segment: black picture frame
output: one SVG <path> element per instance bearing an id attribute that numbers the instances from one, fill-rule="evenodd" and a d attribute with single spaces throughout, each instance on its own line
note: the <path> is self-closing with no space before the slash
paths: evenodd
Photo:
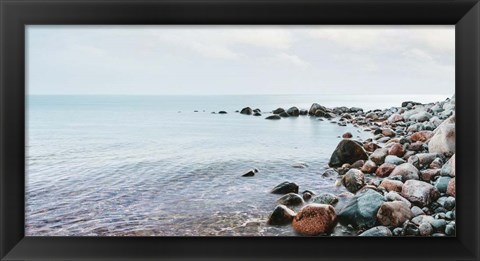
<path id="1" fill-rule="evenodd" d="M 97 1 L 55 0 L 0 0 L 1 29 L 0 56 L 1 61 L 0 122 L 0 260 L 81 260 L 85 259 L 116 260 L 177 259 L 284 260 L 479 260 L 479 208 L 479 185 L 480 76 L 480 5 L 477 0 L 403 0 L 381 1 L 375 0 L 319 0 L 315 1 L 275 0 L 179 0 L 175 1 L 163 0 L 101 0 Z M 24 237 L 25 105 L 25 26 L 30 24 L 249 24 L 357 24 L 370 25 L 379 24 L 394 25 L 398 24 L 413 25 L 447 24 L 456 25 L 456 81 L 457 174 L 457 237 L 433 238 L 374 238 L 342 237 L 337 238 L 271 237 L 49 237 Z"/>

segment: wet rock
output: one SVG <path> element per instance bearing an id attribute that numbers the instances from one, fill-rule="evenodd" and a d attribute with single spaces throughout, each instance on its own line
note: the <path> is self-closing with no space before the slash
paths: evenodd
<path id="1" fill-rule="evenodd" d="M 455 154 L 453 154 L 453 156 L 445 163 L 441 169 L 440 174 L 440 175 L 445 176 L 455 177 Z"/>
<path id="2" fill-rule="evenodd" d="M 455 187 L 455 177 L 451 179 L 448 184 L 446 194 L 454 197 L 456 196 Z"/>
<path id="3" fill-rule="evenodd" d="M 253 116 L 261 116 L 263 115 L 259 112 L 255 112 L 254 111 Z"/>
<path id="4" fill-rule="evenodd" d="M 404 163 L 406 163 L 406 161 L 396 156 L 392 155 L 388 155 L 388 157 L 387 155 L 384 161 L 386 163 L 390 163 L 396 165 L 400 165 Z"/>
<path id="5" fill-rule="evenodd" d="M 387 227 L 383 226 L 378 226 L 367 230 L 360 234 L 359 235 L 359 236 L 366 237 L 384 237 L 392 236 L 392 232 Z"/>
<path id="6" fill-rule="evenodd" d="M 277 200 L 277 203 L 288 206 L 293 206 L 302 205 L 304 202 L 303 197 L 295 193 L 288 193 Z"/>
<path id="7" fill-rule="evenodd" d="M 422 104 L 418 102 L 408 101 L 404 101 L 403 103 L 402 101 L 401 107 L 406 107 L 410 105 L 411 106 L 416 105 L 420 105 Z"/>
<path id="8" fill-rule="evenodd" d="M 419 165 L 423 167 L 424 166 L 429 166 L 439 155 L 436 153 L 419 153 L 415 155 L 418 159 L 418 161 Z"/>
<path id="9" fill-rule="evenodd" d="M 354 136 L 349 132 L 347 132 L 343 134 L 342 137 L 343 138 L 351 138 Z"/>
<path id="10" fill-rule="evenodd" d="M 419 172 L 417 168 L 411 164 L 409 163 L 405 163 L 395 167 L 395 168 L 390 175 L 391 176 L 401 176 L 402 178 L 402 182 L 404 182 L 408 180 L 418 180 L 419 178 Z"/>
<path id="11" fill-rule="evenodd" d="M 281 117 L 285 117 L 283 118 L 290 117 L 290 115 L 286 112 L 282 112 L 278 115 Z"/>
<path id="12" fill-rule="evenodd" d="M 278 108 L 272 111 L 273 114 L 279 114 L 283 112 L 284 112 L 286 111 L 282 108 Z"/>
<path id="13" fill-rule="evenodd" d="M 281 194 L 294 193 L 298 193 L 298 185 L 292 182 L 291 182 L 285 181 L 287 182 L 283 182 L 274 187 L 271 191 L 271 193 L 276 194 Z"/>
<path id="14" fill-rule="evenodd" d="M 331 193 L 322 193 L 318 195 L 313 197 L 312 199 L 312 203 L 325 204 L 332 205 L 332 206 L 338 203 L 338 197 Z"/>
<path id="15" fill-rule="evenodd" d="M 402 157 L 405 153 L 404 147 L 400 143 L 396 143 L 388 149 L 388 155 L 393 155 L 398 157 Z"/>
<path id="16" fill-rule="evenodd" d="M 413 142 L 419 141 L 424 142 L 430 139 L 433 135 L 433 131 L 420 131 L 415 133 L 410 136 L 410 140 Z"/>
<path id="17" fill-rule="evenodd" d="M 308 110 L 304 109 L 300 109 L 299 114 L 302 115 L 307 115 L 308 114 Z"/>
<path id="18" fill-rule="evenodd" d="M 379 186 L 384 188 L 386 191 L 390 191 L 401 192 L 403 184 L 403 182 L 395 180 L 387 179 L 383 179 Z"/>
<path id="19" fill-rule="evenodd" d="M 331 168 L 327 169 L 322 175 L 322 177 L 336 177 L 338 176 L 338 172 L 335 170 Z"/>
<path id="20" fill-rule="evenodd" d="M 268 220 L 268 224 L 271 225 L 286 225 L 291 223 L 296 214 L 295 212 L 284 205 L 277 205 L 276 207 L 270 216 Z"/>
<path id="21" fill-rule="evenodd" d="M 425 148 L 423 147 L 424 143 L 422 142 L 419 141 L 411 143 L 407 146 L 409 150 L 414 151 L 421 151 Z"/>
<path id="22" fill-rule="evenodd" d="M 248 171 L 241 176 L 245 177 L 249 177 L 254 176 L 257 172 L 258 174 L 258 170 L 257 169 L 253 169 Z"/>
<path id="23" fill-rule="evenodd" d="M 408 180 L 403 184 L 401 195 L 407 199 L 414 204 L 421 207 L 427 206 L 431 203 L 435 201 L 439 196 L 439 192 L 435 187 L 428 183 L 422 181 L 414 180 Z"/>
<path id="24" fill-rule="evenodd" d="M 293 164 L 292 167 L 295 168 L 307 168 L 309 165 L 307 163 L 303 162 L 297 162 Z"/>
<path id="25" fill-rule="evenodd" d="M 397 227 L 401 225 L 406 221 L 413 217 L 413 214 L 410 209 L 408 205 L 403 202 L 399 201 L 394 201 L 388 202 L 383 203 L 378 211 L 377 215 L 377 219 L 379 223 L 385 226 L 390 226 Z"/>
<path id="26" fill-rule="evenodd" d="M 364 176 L 364 175 L 360 170 L 356 169 L 350 169 L 342 178 L 341 182 L 349 192 L 355 193 L 359 190 L 365 185 Z"/>
<path id="27" fill-rule="evenodd" d="M 288 109 L 287 112 L 290 116 L 294 116 L 295 117 L 300 115 L 300 112 L 298 108 L 296 107 L 292 107 Z"/>
<path id="28" fill-rule="evenodd" d="M 345 139 L 345 140 L 340 141 L 336 148 L 332 154 L 329 163 L 329 167 L 339 167 L 343 164 L 347 163 L 351 164 L 358 160 L 364 160 L 369 159 L 365 151 L 362 146 L 358 143 L 354 141 Z"/>
<path id="29" fill-rule="evenodd" d="M 355 195 L 340 212 L 338 216 L 340 221 L 345 224 L 350 224 L 357 228 L 370 228 L 374 226 L 376 222 L 376 215 L 380 207 L 385 201 L 382 195 L 374 190 L 369 189 Z"/>
<path id="30" fill-rule="evenodd" d="M 282 118 L 280 116 L 276 115 L 271 115 L 267 117 L 264 119 L 271 120 L 279 120 Z"/>
<path id="31" fill-rule="evenodd" d="M 357 161 L 353 163 L 352 163 L 350 167 L 352 168 L 356 168 L 359 169 L 364 165 L 365 161 L 363 160 L 359 160 Z"/>
<path id="32" fill-rule="evenodd" d="M 380 148 L 378 149 L 377 149 L 371 154 L 369 158 L 378 165 L 380 165 L 385 162 L 384 161 L 386 157 L 388 154 L 388 149 L 386 148 Z"/>
<path id="33" fill-rule="evenodd" d="M 373 161 L 369 160 L 367 160 L 361 168 L 361 171 L 364 173 L 373 173 L 377 170 L 377 166 Z"/>
<path id="34" fill-rule="evenodd" d="M 243 108 L 240 112 L 241 114 L 250 115 L 254 112 L 253 111 L 250 107 L 247 107 Z"/>
<path id="35" fill-rule="evenodd" d="M 396 165 L 389 163 L 384 163 L 377 168 L 376 173 L 375 171 L 376 176 L 381 177 L 386 177 L 390 175 L 396 167 Z"/>
<path id="36" fill-rule="evenodd" d="M 227 114 L 227 112 L 225 111 L 219 111 L 218 114 Z"/>
<path id="37" fill-rule="evenodd" d="M 445 230 L 445 234 L 449 236 L 455 236 L 456 234 L 456 227 L 455 222 L 451 222 L 450 224 L 446 225 Z"/>
<path id="38" fill-rule="evenodd" d="M 316 111 L 319 110 L 326 111 L 326 108 L 325 107 L 320 105 L 316 103 L 313 103 L 311 107 L 310 106 L 309 115 L 315 115 Z"/>
<path id="39" fill-rule="evenodd" d="M 455 124 L 448 124 L 444 125 L 442 124 L 434 131 L 436 132 L 430 140 L 428 144 L 428 148 L 429 152 L 434 153 L 449 154 L 451 155 L 455 153 Z"/>
<path id="40" fill-rule="evenodd" d="M 292 224 L 294 231 L 302 235 L 313 236 L 330 233 L 336 224 L 336 216 L 335 209 L 331 205 L 321 204 L 309 204 L 301 209 L 298 213 L 293 220 Z"/>
<path id="41" fill-rule="evenodd" d="M 314 192 L 307 190 L 306 190 L 302 192 L 302 196 L 305 201 L 310 200 L 315 194 Z"/>

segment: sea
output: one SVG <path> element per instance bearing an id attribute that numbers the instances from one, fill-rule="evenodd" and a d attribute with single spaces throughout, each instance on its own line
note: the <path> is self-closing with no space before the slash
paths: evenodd
<path id="1" fill-rule="evenodd" d="M 329 107 L 342 106 L 362 108 L 366 111 L 400 106 L 402 101 L 411 100 L 425 103 L 445 100 L 449 95 L 279 95 L 179 96 L 29 95 L 26 99 L 27 108 L 26 137 L 25 232 L 27 236 L 297 236 L 290 226 L 268 226 L 267 221 L 280 196 L 270 193 L 271 188 L 282 182 L 291 181 L 299 185 L 300 191 L 309 190 L 316 193 L 327 192 L 338 194 L 347 191 L 342 187 L 336 187 L 334 178 L 321 176 L 328 167 L 328 160 L 344 132 L 351 132 L 356 139 L 366 139 L 372 137 L 371 133 L 350 125 L 343 127 L 326 120 L 322 121 L 310 116 L 289 117 L 278 120 L 264 120 L 273 109 L 295 107 L 308 110 L 313 102 Z M 234 112 L 248 106 L 261 109 L 262 116 L 245 115 Z M 353 231 L 339 225 L 333 235 L 354 235 Z M 254 177 L 241 177 L 244 173 L 254 168 L 259 171 Z M 304 164 L 305 168 L 295 168 L 294 164 Z M 228 114 L 217 114 L 224 110 Z"/>

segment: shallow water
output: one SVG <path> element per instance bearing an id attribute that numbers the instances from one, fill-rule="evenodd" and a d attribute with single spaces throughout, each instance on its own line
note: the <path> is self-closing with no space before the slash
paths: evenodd
<path id="1" fill-rule="evenodd" d="M 334 186 L 335 180 L 322 177 L 332 151 L 340 140 L 338 136 L 347 131 L 360 138 L 370 137 L 370 133 L 362 132 L 352 126 L 343 127 L 306 116 L 270 121 L 264 119 L 268 114 L 258 117 L 243 115 L 233 112 L 247 106 L 267 111 L 280 107 L 296 106 L 308 109 L 313 101 L 329 107 L 346 105 L 370 109 L 397 106 L 404 100 L 436 101 L 447 98 L 442 96 L 386 97 L 365 104 L 365 97 L 353 96 L 318 97 L 314 96 L 28 96 L 28 107 L 26 198 L 26 235 L 31 236 L 103 236 L 136 235 L 173 236 L 295 235 L 290 226 L 280 227 L 267 226 L 266 221 L 280 196 L 268 193 L 271 188 L 284 181 L 294 181 L 300 186 L 300 190 L 327 191 L 337 194 L 346 190 Z M 240 177 L 251 168 L 259 168 L 259 173 L 253 177 Z M 295 162 L 306 162 L 310 167 L 301 169 L 291 167 Z M 210 114 L 221 110 L 228 111 L 226 115 Z M 340 229 L 335 233 L 342 235 L 347 233 Z"/>

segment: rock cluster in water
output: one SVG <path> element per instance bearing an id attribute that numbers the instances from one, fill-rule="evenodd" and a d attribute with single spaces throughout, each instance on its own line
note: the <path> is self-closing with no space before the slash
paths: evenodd
<path id="1" fill-rule="evenodd" d="M 337 107 L 332 109 L 314 103 L 308 111 L 293 107 L 286 110 L 278 108 L 266 119 L 278 119 L 308 114 L 312 117 L 325 118 L 342 126 L 350 124 L 373 134 L 373 138 L 362 141 L 352 139 L 351 133 L 344 133 L 340 142 L 330 157 L 329 168 L 323 176 L 328 177 L 337 176 L 337 185 L 343 186 L 350 192 L 337 195 L 323 192 L 317 195 L 310 191 L 304 191 L 300 196 L 298 185 L 292 182 L 284 182 L 272 189 L 272 193 L 284 195 L 279 198 L 277 206 L 269 218 L 268 225 L 291 225 L 298 234 L 307 236 L 330 235 L 338 222 L 354 229 L 361 236 L 455 236 L 455 223 L 455 96 L 450 99 L 436 103 L 424 104 L 410 101 L 404 102 L 400 106 L 382 110 L 373 110 L 365 112 L 360 108 Z M 346 199 L 346 203 L 340 208 L 335 208 L 339 198 Z M 241 113 L 250 115 L 254 112 L 249 107 L 242 109 Z M 299 208 L 297 212 L 291 208 L 295 207 Z"/>

